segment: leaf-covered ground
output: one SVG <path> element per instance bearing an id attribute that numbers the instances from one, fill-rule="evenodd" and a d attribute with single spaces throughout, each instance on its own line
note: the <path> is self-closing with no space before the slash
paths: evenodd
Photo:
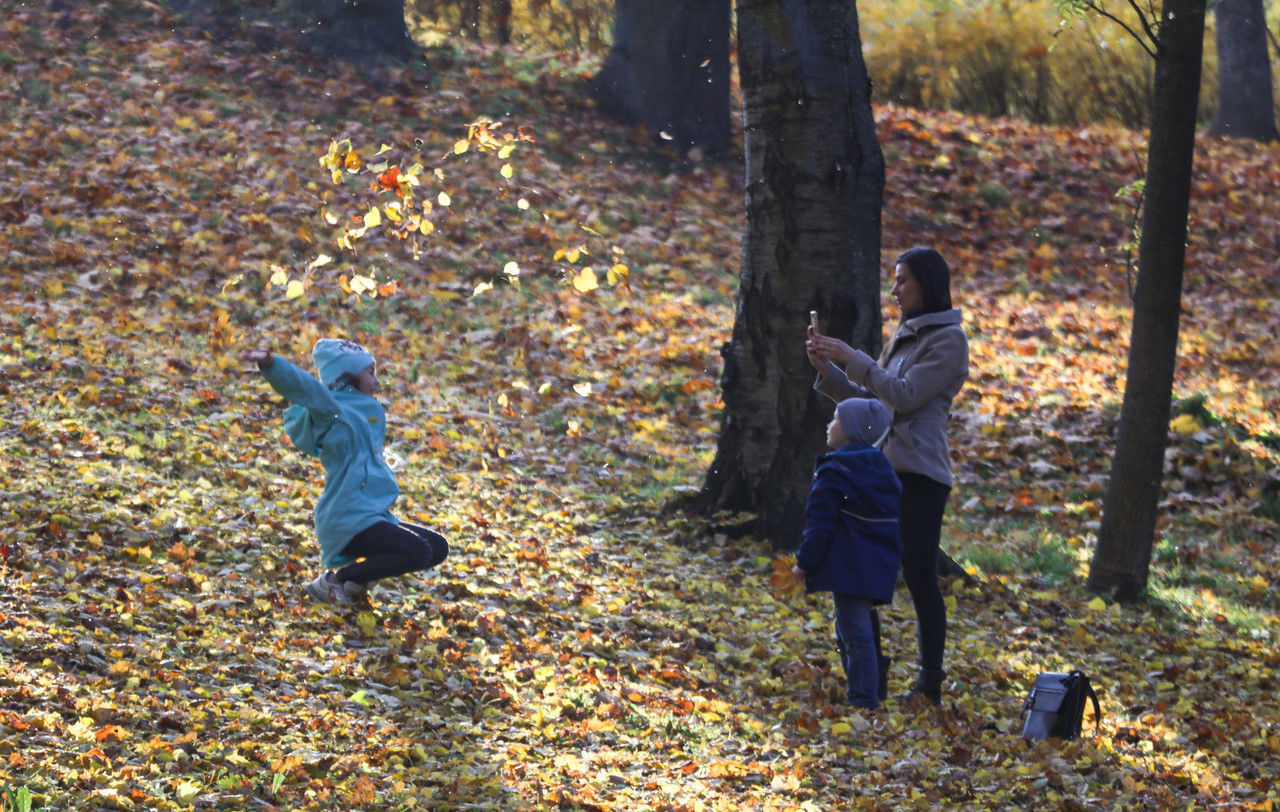
<path id="1" fill-rule="evenodd" d="M 953 434 L 959 480 L 943 543 L 975 577 L 946 583 L 952 618 L 946 708 L 851 714 L 841 705 L 827 603 L 772 590 L 773 556 L 753 539 L 732 539 L 665 506 L 698 484 L 716 440 L 718 351 L 732 323 L 743 197 L 738 164 L 681 166 L 581 104 L 574 56 L 449 49 L 433 53 L 431 68 L 368 75 L 205 41 L 148 4 L 116 3 L 95 12 L 20 6 L 0 22 L 0 105 L 6 125 L 0 212 L 0 396 L 0 783 L 6 803 L 54 809 L 299 808 L 574 809 L 1271 807 L 1280 796 L 1277 615 L 1280 322 L 1280 150 L 1203 138 L 1199 149 L 1180 361 L 1152 601 L 1139 607 L 1107 605 L 1081 589 L 1105 484 L 1129 326 L 1125 261 L 1132 201 L 1116 193 L 1142 171 L 1142 137 L 1109 128 L 1062 130 L 888 108 L 877 111 L 889 167 L 885 254 L 929 242 L 952 258 L 973 341 L 974 375 L 957 405 Z M 298 587 L 317 562 L 309 524 L 320 472 L 285 445 L 276 397 L 233 354 L 264 342 L 301 361 L 317 336 L 354 335 L 379 356 L 407 515 L 447 534 L 454 554 L 439 570 L 376 590 L 372 608 L 349 612 L 306 603 Z M 318 270 L 306 295 L 292 300 L 266 284 L 277 264 L 298 276 L 318 253 L 337 254 L 321 212 L 346 206 L 317 161 L 334 138 L 437 158 L 457 194 L 418 261 L 392 240 Z M 1020 701 L 1036 672 L 1074 666 L 1094 673 L 1105 711 L 1099 736 L 1031 744 L 1018 737 Z M 538 140 L 516 169 L 529 211 L 495 198 L 496 167 L 476 155 L 439 159 L 478 116 L 532 127 Z M 915 642 L 905 593 L 886 615 L 895 691 L 905 689 Z M 580 295 L 567 283 L 590 258 L 625 258 L 633 284 Z M 403 285 L 398 295 L 352 303 L 338 291 L 338 274 L 374 271 Z M 520 287 L 499 280 L 509 260 L 523 267 Z M 581 245 L 591 252 L 572 264 L 556 252 Z"/>

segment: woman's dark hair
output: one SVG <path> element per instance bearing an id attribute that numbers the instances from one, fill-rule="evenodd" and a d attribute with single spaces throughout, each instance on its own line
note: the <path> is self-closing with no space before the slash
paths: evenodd
<path id="1" fill-rule="evenodd" d="M 898 257 L 895 264 L 902 264 L 909 270 L 922 292 L 922 313 L 934 313 L 949 310 L 953 308 L 950 292 L 950 269 L 944 258 L 934 249 L 926 247 L 917 247 L 908 250 Z"/>

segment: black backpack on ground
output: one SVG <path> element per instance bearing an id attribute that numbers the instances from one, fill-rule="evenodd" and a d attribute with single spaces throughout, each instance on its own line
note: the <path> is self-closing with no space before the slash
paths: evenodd
<path id="1" fill-rule="evenodd" d="M 1025 719 L 1022 735 L 1029 739 L 1044 739 L 1052 737 L 1070 739 L 1078 737 L 1082 731 L 1084 714 L 1088 701 L 1092 700 L 1095 716 L 1095 732 L 1100 724 L 1101 716 L 1099 702 L 1087 676 L 1082 671 L 1073 670 L 1068 673 L 1047 672 L 1038 675 L 1024 703 L 1022 712 Z"/>

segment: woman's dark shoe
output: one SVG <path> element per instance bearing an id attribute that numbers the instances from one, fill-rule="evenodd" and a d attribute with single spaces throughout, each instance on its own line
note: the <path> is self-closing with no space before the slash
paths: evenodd
<path id="1" fill-rule="evenodd" d="M 892 662 L 892 658 L 881 655 L 878 659 L 878 675 L 879 679 L 878 686 L 878 698 L 882 701 L 886 700 L 888 696 L 888 690 L 887 679 L 890 668 Z"/>
<path id="2" fill-rule="evenodd" d="M 932 705 L 936 706 L 941 704 L 941 684 L 945 673 L 940 669 L 922 669 L 912 689 L 905 695 L 900 698 L 900 704 L 914 704 L 925 701 Z"/>

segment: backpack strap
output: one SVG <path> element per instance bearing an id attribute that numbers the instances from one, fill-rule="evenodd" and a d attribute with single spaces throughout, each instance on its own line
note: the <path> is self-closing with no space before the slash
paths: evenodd
<path id="1" fill-rule="evenodd" d="M 1081 670 L 1073 670 L 1070 675 L 1081 680 L 1085 695 L 1092 703 L 1095 713 L 1095 736 L 1100 729 L 1101 719 L 1101 714 L 1100 705 L 1096 693 L 1086 675 Z"/>
<path id="2" fill-rule="evenodd" d="M 1101 719 L 1101 712 L 1099 702 L 1096 694 L 1092 686 L 1086 683 L 1087 696 L 1091 699 L 1095 712 L 1095 735 L 1097 735 L 1100 729 Z"/>

